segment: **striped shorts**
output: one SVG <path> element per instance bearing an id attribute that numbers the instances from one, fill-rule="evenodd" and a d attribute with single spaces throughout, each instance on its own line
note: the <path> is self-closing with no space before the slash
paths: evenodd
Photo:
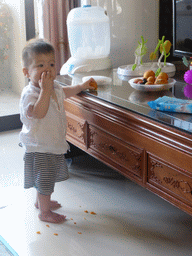
<path id="1" fill-rule="evenodd" d="M 24 188 L 28 188 L 35 187 L 39 193 L 43 194 L 44 195 L 51 195 L 54 191 L 55 182 L 59 182 L 68 179 L 69 175 L 68 173 L 68 169 L 65 158 L 64 154 L 58 154 L 60 155 L 48 153 L 31 152 L 29 153 L 25 153 L 24 158 Z"/>

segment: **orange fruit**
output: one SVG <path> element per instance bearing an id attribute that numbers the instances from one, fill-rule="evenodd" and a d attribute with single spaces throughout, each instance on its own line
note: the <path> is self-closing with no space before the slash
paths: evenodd
<path id="1" fill-rule="evenodd" d="M 157 77 L 157 79 L 163 79 L 168 80 L 168 76 L 167 73 L 163 72 L 161 72 Z"/>
<path id="2" fill-rule="evenodd" d="M 150 83 L 154 84 L 155 80 L 155 77 L 151 76 L 147 78 L 147 82 Z"/>
<path id="3" fill-rule="evenodd" d="M 157 56 L 156 55 L 153 51 L 150 55 L 150 60 L 155 60 Z"/>
<path id="4" fill-rule="evenodd" d="M 97 90 L 97 83 L 95 81 L 91 81 L 90 84 L 90 86 L 94 87 L 95 90 Z"/>
<path id="5" fill-rule="evenodd" d="M 144 74 L 144 78 L 146 79 L 151 76 L 155 78 L 155 72 L 151 70 L 147 70 Z"/>
<path id="6" fill-rule="evenodd" d="M 168 84 L 168 81 L 165 79 L 156 79 L 154 84 Z"/>
<path id="7" fill-rule="evenodd" d="M 167 40 L 164 42 L 164 46 L 165 48 L 166 54 L 168 54 L 170 50 L 172 44 L 171 43 L 169 40 Z M 163 50 L 163 47 L 161 43 L 160 47 L 160 51 L 162 54 Z"/>

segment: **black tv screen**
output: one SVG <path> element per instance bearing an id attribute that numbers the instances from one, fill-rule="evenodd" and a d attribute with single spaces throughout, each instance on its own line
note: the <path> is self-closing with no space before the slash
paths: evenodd
<path id="1" fill-rule="evenodd" d="M 173 0 L 173 56 L 183 57 L 184 56 L 188 57 L 192 57 L 192 0 Z"/>

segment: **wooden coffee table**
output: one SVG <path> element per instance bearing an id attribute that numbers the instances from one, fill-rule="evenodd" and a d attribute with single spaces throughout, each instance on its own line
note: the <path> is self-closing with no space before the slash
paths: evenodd
<path id="1" fill-rule="evenodd" d="M 87 92 L 83 92 L 72 98 L 65 100 L 64 104 L 66 112 L 68 124 L 67 131 L 67 140 L 84 151 L 116 170 L 128 178 L 166 200 L 191 215 L 192 215 L 192 119 L 191 115 L 185 114 L 173 114 L 152 110 L 147 106 L 146 102 L 158 97 L 163 94 L 177 93 L 184 85 L 180 83 L 176 83 L 175 88 L 170 92 L 165 92 L 149 94 L 140 94 L 130 87 L 127 81 L 119 81 L 114 70 L 112 72 L 113 84 L 107 86 L 99 87 L 97 93 Z M 58 76 L 57 81 L 64 85 L 72 83 L 72 78 L 65 76 Z"/>

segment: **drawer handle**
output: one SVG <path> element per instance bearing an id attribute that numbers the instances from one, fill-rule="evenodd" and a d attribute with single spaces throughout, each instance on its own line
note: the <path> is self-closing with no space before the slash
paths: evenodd
<path id="1" fill-rule="evenodd" d="M 117 150 L 118 149 L 116 149 L 111 145 L 110 144 L 109 149 L 112 153 L 112 154 L 116 154 Z"/>

